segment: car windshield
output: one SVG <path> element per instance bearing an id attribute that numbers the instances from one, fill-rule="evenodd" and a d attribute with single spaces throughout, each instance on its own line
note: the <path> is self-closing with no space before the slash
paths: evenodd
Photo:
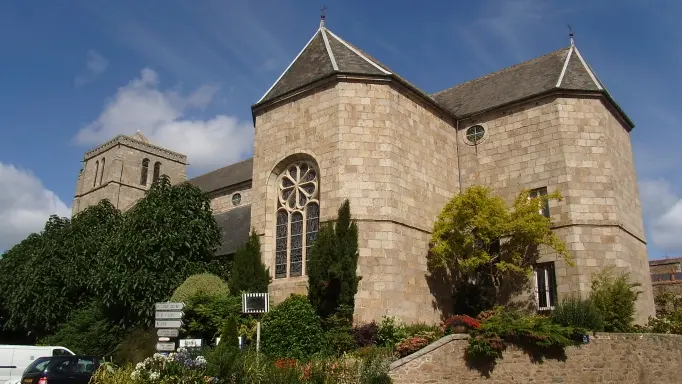
<path id="1" fill-rule="evenodd" d="M 51 358 L 47 357 L 42 357 L 40 358 L 39 358 L 29 365 L 25 371 L 26 374 L 37 373 L 43 372 L 47 367 L 51 360 Z"/>

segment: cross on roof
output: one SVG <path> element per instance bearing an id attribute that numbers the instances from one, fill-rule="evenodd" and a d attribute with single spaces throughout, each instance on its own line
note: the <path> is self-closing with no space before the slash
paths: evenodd
<path id="1" fill-rule="evenodd" d="M 327 8 L 325 4 L 322 9 L 321 7 L 321 19 L 324 20 L 326 16 L 326 12 L 325 12 Z"/>

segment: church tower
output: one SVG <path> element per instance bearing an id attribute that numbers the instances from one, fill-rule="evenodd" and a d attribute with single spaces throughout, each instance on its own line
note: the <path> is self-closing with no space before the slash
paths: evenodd
<path id="1" fill-rule="evenodd" d="M 186 174 L 187 156 L 152 144 L 139 130 L 135 135 L 131 136 L 120 135 L 90 151 L 86 152 L 83 161 L 84 165 L 80 172 L 72 210 L 72 215 L 79 213 L 89 206 L 97 204 L 100 200 L 107 199 L 116 207 L 121 210 L 126 210 L 143 197 L 154 181 L 164 174 L 168 176 L 173 183 L 186 181 Z"/>

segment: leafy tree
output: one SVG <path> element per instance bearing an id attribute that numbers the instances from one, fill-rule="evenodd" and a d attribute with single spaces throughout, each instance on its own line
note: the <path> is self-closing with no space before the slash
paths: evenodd
<path id="1" fill-rule="evenodd" d="M 107 240 L 119 225 L 121 218 L 120 212 L 107 201 L 103 201 L 86 209 L 71 220 L 54 216 L 50 217 L 41 233 L 31 235 L 8 251 L 0 261 L 0 302 L 7 312 L 5 327 L 11 331 L 30 330 L 33 336 L 40 338 L 53 332 L 70 317 L 71 312 L 86 306 L 92 301 L 93 293 L 89 287 L 89 282 L 97 278 L 92 269 L 102 245 Z"/>
<path id="2" fill-rule="evenodd" d="M 214 252 L 220 244 L 220 230 L 213 217 L 209 199 L 199 188 L 187 183 L 172 186 L 167 176 L 163 176 L 152 185 L 147 195 L 125 214 L 121 226 L 104 246 L 100 255 L 98 278 L 92 285 L 111 316 L 126 326 L 148 324 L 153 318 L 153 303 L 168 299 L 175 288 L 189 276 L 206 270 L 207 265 L 214 259 Z"/>
<path id="3" fill-rule="evenodd" d="M 530 275 L 538 257 L 538 248 L 543 245 L 552 248 L 570 264 L 571 262 L 565 243 L 550 229 L 550 219 L 538 213 L 548 198 L 560 200 L 562 196 L 558 192 L 538 198 L 530 198 L 528 190 L 520 191 L 511 210 L 500 197 L 492 196 L 489 188 L 481 186 L 473 186 L 454 197 L 446 204 L 434 225 L 428 261 L 428 266 L 431 272 L 441 269 L 447 270 L 455 281 L 473 282 L 480 287 L 492 287 L 492 292 L 483 292 L 483 296 L 491 296 L 492 301 L 499 303 L 504 300 L 502 293 L 503 282 L 516 281 L 520 277 L 526 277 Z"/>
<path id="4" fill-rule="evenodd" d="M 328 318 L 340 311 L 351 317 L 354 306 L 354 299 L 360 279 L 357 275 L 358 247 L 358 230 L 357 225 L 351 218 L 350 202 L 346 199 L 338 211 L 338 217 L 335 223 L 327 223 L 321 227 L 316 240 L 312 248 L 308 268 L 308 298 L 321 318 Z"/>
<path id="5" fill-rule="evenodd" d="M 181 302 L 185 303 L 193 297 L 200 294 L 212 297 L 219 297 L 228 295 L 230 291 L 226 282 L 225 282 L 219 277 L 209 273 L 203 273 L 190 276 L 179 286 L 175 290 L 171 297 L 171 301 L 176 302 Z"/>
<path id="6" fill-rule="evenodd" d="M 259 237 L 253 230 L 248 241 L 237 250 L 235 255 L 229 282 L 230 291 L 235 294 L 243 292 L 267 292 L 271 279 L 269 269 L 262 263 L 260 241 Z"/>

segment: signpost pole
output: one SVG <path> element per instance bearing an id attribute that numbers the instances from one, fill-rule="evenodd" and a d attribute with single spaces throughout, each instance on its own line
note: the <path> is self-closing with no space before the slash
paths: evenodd
<path id="1" fill-rule="evenodd" d="M 259 352 L 260 345 L 261 331 L 261 323 L 259 319 L 257 322 L 257 326 L 256 345 L 256 350 L 258 354 Z"/>

